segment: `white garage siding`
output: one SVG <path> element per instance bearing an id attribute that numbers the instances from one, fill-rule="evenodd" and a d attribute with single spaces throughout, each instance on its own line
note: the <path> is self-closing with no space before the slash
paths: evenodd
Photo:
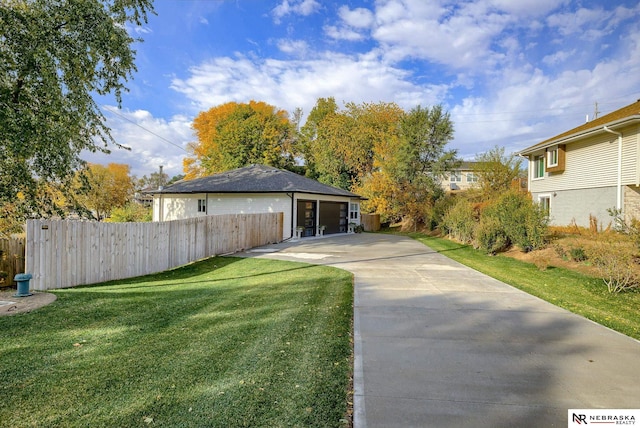
<path id="1" fill-rule="evenodd" d="M 343 202 L 356 209 L 349 211 L 349 221 L 360 225 L 359 199 L 353 199 L 349 197 L 322 195 L 294 192 L 296 193 L 247 193 L 240 194 L 218 193 L 186 194 L 155 194 L 153 202 L 153 221 L 168 221 L 207 215 L 239 214 L 283 212 L 283 239 L 288 239 L 295 235 L 297 212 L 297 204 L 298 200 L 324 202 Z M 292 205 L 292 194 L 294 200 Z"/>
<path id="2" fill-rule="evenodd" d="M 290 225 L 291 221 L 291 197 L 286 194 L 219 194 L 202 194 L 159 194 L 154 198 L 153 221 L 167 221 L 207 215 L 238 214 L 245 214 L 282 212 L 284 216 L 284 222 L 283 239 L 291 237 Z M 205 211 L 199 211 L 199 206 L 203 207 L 199 200 L 204 202 Z"/>

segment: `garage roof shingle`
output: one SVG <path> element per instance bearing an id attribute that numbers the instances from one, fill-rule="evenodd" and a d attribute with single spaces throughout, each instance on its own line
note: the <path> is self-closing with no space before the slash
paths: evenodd
<path id="1" fill-rule="evenodd" d="M 361 198 L 360 196 L 351 192 L 324 184 L 291 172 L 264 165 L 252 165 L 245 167 L 191 180 L 183 180 L 167 186 L 160 190 L 156 190 L 149 193 L 176 194 L 209 193 L 281 193 L 298 192 L 323 195 L 340 196 L 355 198 Z"/>

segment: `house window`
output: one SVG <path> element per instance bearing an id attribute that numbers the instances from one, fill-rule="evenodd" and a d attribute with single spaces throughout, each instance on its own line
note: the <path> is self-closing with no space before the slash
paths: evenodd
<path id="1" fill-rule="evenodd" d="M 357 220 L 359 217 L 359 208 L 360 208 L 359 204 L 355 203 L 351 203 L 350 205 L 350 209 L 349 216 L 350 220 Z"/>
<path id="2" fill-rule="evenodd" d="M 547 151 L 547 166 L 550 167 L 554 167 L 558 166 L 558 149 L 557 147 L 552 150 Z"/>
<path id="3" fill-rule="evenodd" d="M 539 156 L 535 156 L 534 159 L 533 179 L 539 178 L 543 178 L 545 172 L 544 157 L 545 156 L 541 155 Z"/>
<path id="4" fill-rule="evenodd" d="M 548 216 L 550 212 L 550 203 L 551 197 L 548 195 L 540 195 L 538 198 L 538 202 L 541 207 L 546 214 Z"/>
<path id="5" fill-rule="evenodd" d="M 469 183 L 473 183 L 478 182 L 478 177 L 476 173 L 472 172 L 468 172 L 466 175 L 467 182 Z"/>
<path id="6" fill-rule="evenodd" d="M 458 172 L 451 172 L 450 177 L 450 182 L 461 182 L 462 180 L 461 174 Z"/>
<path id="7" fill-rule="evenodd" d="M 198 199 L 198 212 L 201 213 L 206 213 L 206 200 L 204 199 Z"/>

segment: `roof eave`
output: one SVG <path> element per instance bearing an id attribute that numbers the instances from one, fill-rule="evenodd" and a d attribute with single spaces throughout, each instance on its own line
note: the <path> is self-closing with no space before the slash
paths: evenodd
<path id="1" fill-rule="evenodd" d="M 365 200 L 368 199 L 356 194 L 348 194 L 326 193 L 322 192 L 298 189 L 289 190 L 269 191 L 250 190 L 240 191 L 215 191 L 207 190 L 179 191 L 174 191 L 164 189 L 160 191 L 150 192 L 151 196 L 162 194 L 165 195 L 182 195 L 205 194 L 285 194 L 294 192 L 297 193 L 302 193 L 327 196 L 342 197 L 347 197 L 353 199 L 360 199 Z"/>
<path id="2" fill-rule="evenodd" d="M 550 140 L 543 143 L 539 143 L 533 146 L 527 148 L 520 152 L 519 155 L 526 156 L 553 146 L 560 144 L 566 144 L 594 135 L 606 132 L 603 127 L 612 128 L 617 128 L 627 126 L 635 122 L 640 122 L 640 115 L 633 115 L 622 119 L 599 125 L 595 127 L 572 134 L 563 137 Z"/>

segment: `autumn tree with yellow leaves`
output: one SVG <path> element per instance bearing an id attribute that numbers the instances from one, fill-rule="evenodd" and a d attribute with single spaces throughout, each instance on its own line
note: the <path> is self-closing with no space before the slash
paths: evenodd
<path id="1" fill-rule="evenodd" d="M 229 170 L 252 164 L 263 164 L 285 169 L 293 168 L 295 151 L 294 146 L 295 128 L 289 119 L 288 113 L 264 102 L 251 101 L 247 103 L 231 102 L 214 107 L 199 114 L 194 120 L 193 125 L 198 141 L 190 144 L 188 148 L 190 155 L 183 160 L 183 167 L 187 180 Z"/>
<path id="2" fill-rule="evenodd" d="M 99 220 L 104 219 L 110 215 L 112 209 L 124 207 L 133 195 L 134 187 L 134 181 L 130 174 L 130 169 L 128 165 L 124 164 L 111 163 L 106 166 L 98 164 L 88 164 L 87 168 L 78 173 L 76 177 L 75 195 L 76 209 L 81 209 L 86 213 Z"/>
<path id="3" fill-rule="evenodd" d="M 307 175 L 322 182 L 361 194 L 368 199 L 362 203 L 363 211 L 380 213 L 383 221 L 395 221 L 404 220 L 406 224 L 416 225 L 426 223 L 436 201 L 444 195 L 439 180 L 458 164 L 455 150 L 447 150 L 447 144 L 453 139 L 453 124 L 448 113 L 442 106 L 424 107 L 418 106 L 407 112 L 394 103 L 347 103 L 344 109 L 339 109 L 333 98 L 319 98 L 300 133 L 300 145 L 307 167 Z"/>

